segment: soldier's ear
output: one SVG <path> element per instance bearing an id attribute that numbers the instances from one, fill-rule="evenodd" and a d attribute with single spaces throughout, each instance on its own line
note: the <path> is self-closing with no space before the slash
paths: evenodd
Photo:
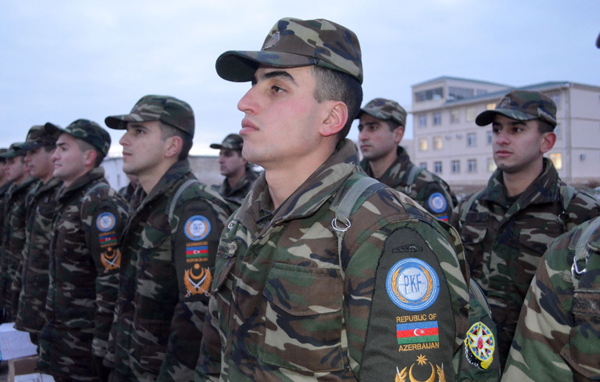
<path id="1" fill-rule="evenodd" d="M 327 114 L 321 125 L 319 130 L 320 134 L 326 137 L 331 136 L 336 134 L 343 129 L 348 119 L 348 107 L 344 102 L 340 101 L 334 101 L 330 100 L 328 101 L 324 101 L 329 107 L 325 110 L 328 110 Z"/>
<path id="2" fill-rule="evenodd" d="M 183 141 L 181 137 L 175 135 L 165 139 L 164 143 L 165 145 L 165 157 L 168 158 L 172 158 L 178 156 L 181 151 L 183 145 Z"/>
<path id="3" fill-rule="evenodd" d="M 403 136 L 405 132 L 405 128 L 402 126 L 398 126 L 394 131 L 393 129 L 394 142 L 397 144 L 399 144 L 403 138 Z"/>
<path id="4" fill-rule="evenodd" d="M 84 153 L 84 166 L 87 167 L 93 167 L 98 154 L 95 150 L 91 149 L 93 150 L 86 150 Z"/>
<path id="5" fill-rule="evenodd" d="M 541 145 L 540 150 L 542 154 L 544 154 L 551 150 L 556 142 L 556 134 L 553 132 L 547 132 L 542 134 L 541 140 Z"/>

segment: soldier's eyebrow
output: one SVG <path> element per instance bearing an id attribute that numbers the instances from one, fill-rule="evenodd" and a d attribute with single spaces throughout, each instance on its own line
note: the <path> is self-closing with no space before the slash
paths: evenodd
<path id="1" fill-rule="evenodd" d="M 275 71 L 265 72 L 261 75 L 261 79 L 264 80 L 275 78 L 281 78 L 285 80 L 291 81 L 294 85 L 298 86 L 293 76 L 286 71 L 282 70 L 273 70 Z M 256 83 L 256 75 L 253 82 Z"/>
<path id="2" fill-rule="evenodd" d="M 56 147 L 68 147 L 68 144 L 65 142 L 59 142 L 61 143 L 56 143 Z"/>
<path id="3" fill-rule="evenodd" d="M 138 129 L 144 129 L 148 130 L 148 128 L 144 125 L 140 123 L 133 122 L 129 122 L 127 125 L 127 129 L 133 128 Z"/>

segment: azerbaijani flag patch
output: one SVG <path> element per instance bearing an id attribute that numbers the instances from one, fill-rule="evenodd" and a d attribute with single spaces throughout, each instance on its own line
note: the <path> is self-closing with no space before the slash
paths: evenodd
<path id="1" fill-rule="evenodd" d="M 430 322 L 425 322 L 402 324 L 397 324 L 397 334 L 398 344 L 408 344 L 432 342 L 438 342 L 439 340 L 438 321 L 428 321 Z"/>
<path id="2" fill-rule="evenodd" d="M 189 243 L 186 247 L 186 260 L 191 261 L 194 259 L 207 258 L 209 250 L 208 249 L 208 245 L 200 245 Z"/>
<path id="3" fill-rule="evenodd" d="M 101 235 L 99 236 L 99 240 L 101 247 L 111 246 L 117 244 L 117 240 L 116 235 L 111 233 L 112 234 Z"/>

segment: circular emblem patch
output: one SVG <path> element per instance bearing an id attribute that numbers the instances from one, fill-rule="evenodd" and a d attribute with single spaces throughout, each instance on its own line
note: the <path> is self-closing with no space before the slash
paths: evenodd
<path id="1" fill-rule="evenodd" d="M 394 303 L 402 309 L 410 311 L 420 311 L 425 309 L 432 305 L 436 300 L 439 293 L 439 279 L 436 273 L 430 265 L 419 259 L 415 258 L 408 258 L 398 262 L 392 267 L 388 273 L 386 281 L 386 288 L 389 296 Z"/>
<path id="2" fill-rule="evenodd" d="M 210 222 L 203 216 L 199 215 L 195 215 L 188 219 L 185 224 L 184 229 L 185 234 L 190 240 L 197 241 L 204 239 L 210 232 L 211 228 Z"/>
<path id="3" fill-rule="evenodd" d="M 116 219 L 114 215 L 108 212 L 106 212 L 101 214 L 97 217 L 96 224 L 98 229 L 103 232 L 106 232 L 110 230 L 114 227 L 116 223 Z"/>
<path id="4" fill-rule="evenodd" d="M 440 193 L 435 193 L 431 194 L 428 200 L 428 204 L 431 210 L 436 213 L 440 213 L 445 211 L 447 206 L 447 201 L 445 197 Z"/>
<path id="5" fill-rule="evenodd" d="M 467 334 L 465 341 L 465 349 L 467 360 L 472 364 L 481 369 L 487 369 L 493 361 L 493 354 L 495 347 L 495 340 L 492 332 L 486 325 L 481 322 L 478 322 L 471 326 Z"/>

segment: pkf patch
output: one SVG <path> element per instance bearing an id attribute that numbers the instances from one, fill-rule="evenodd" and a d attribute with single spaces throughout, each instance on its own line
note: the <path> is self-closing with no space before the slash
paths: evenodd
<path id="1" fill-rule="evenodd" d="M 433 364 L 427 360 L 426 356 L 422 355 L 417 356 L 416 362 L 412 363 L 408 371 L 408 376 L 407 371 L 408 366 L 403 368 L 401 372 L 397 366 L 396 369 L 396 375 L 395 382 L 405 382 L 407 379 L 407 375 L 410 382 L 421 382 L 423 377 L 418 378 L 414 376 L 414 372 L 421 373 L 429 374 L 429 378 L 422 380 L 428 382 L 432 382 L 436 381 L 436 369 L 437 371 L 437 381 L 442 382 L 446 381 L 443 364 L 441 367 L 438 365 L 434 368 Z M 417 368 L 413 371 L 415 364 L 417 364 Z M 426 366 L 429 362 L 429 367 Z M 429 373 L 429 368 L 431 370 Z"/>
<path id="2" fill-rule="evenodd" d="M 431 210 L 436 213 L 440 213 L 446 210 L 447 206 L 447 201 L 445 197 L 440 193 L 435 193 L 431 194 L 428 200 L 428 204 Z"/>
<path id="3" fill-rule="evenodd" d="M 492 332 L 486 325 L 481 322 L 478 322 L 471 326 L 467 334 L 465 341 L 465 350 L 467 361 L 480 369 L 487 369 L 493 361 L 493 354 L 495 347 L 495 340 Z"/>
<path id="4" fill-rule="evenodd" d="M 184 229 L 185 234 L 190 240 L 197 241 L 204 239 L 210 232 L 211 228 L 210 222 L 204 216 L 196 215 L 191 217 L 187 220 L 185 224 Z"/>
<path id="5" fill-rule="evenodd" d="M 210 296 L 209 290 L 212 280 L 211 274 L 209 269 L 200 266 L 197 262 L 193 267 L 185 271 L 184 278 L 184 283 L 186 287 L 187 291 L 186 298 L 196 294 L 203 294 L 206 296 Z"/>
<path id="6" fill-rule="evenodd" d="M 392 267 L 388 273 L 386 281 L 386 287 L 388 295 L 395 304 L 402 309 L 410 311 L 421 311 L 429 307 L 436 301 L 439 291 L 439 279 L 436 273 L 430 265 L 419 259 L 415 258 L 408 258 L 398 262 Z"/>
<path id="7" fill-rule="evenodd" d="M 120 268 L 121 256 L 120 250 L 118 248 L 114 249 L 110 247 L 105 251 L 101 255 L 101 262 L 105 268 L 105 273 Z"/>
<path id="8" fill-rule="evenodd" d="M 106 232 L 110 230 L 115 227 L 116 222 L 116 218 L 113 214 L 108 212 L 105 212 L 97 216 L 96 224 L 98 229 L 103 232 Z"/>

